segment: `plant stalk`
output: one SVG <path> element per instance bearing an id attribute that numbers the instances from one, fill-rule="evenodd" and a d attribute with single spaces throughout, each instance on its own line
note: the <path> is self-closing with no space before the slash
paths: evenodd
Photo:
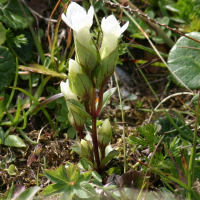
<path id="1" fill-rule="evenodd" d="M 98 148 L 97 133 L 96 124 L 96 120 L 97 116 L 96 115 L 95 100 L 96 94 L 94 84 L 92 88 L 91 99 L 91 108 L 92 124 L 92 138 L 94 150 L 95 157 L 97 165 L 97 171 L 99 171 L 100 165 L 99 153 Z"/>
<path id="2" fill-rule="evenodd" d="M 102 108 L 103 100 L 103 87 L 104 86 L 100 87 L 99 94 L 99 98 L 98 107 L 96 112 L 96 116 L 98 116 Z"/>
<path id="3" fill-rule="evenodd" d="M 198 121 L 200 99 L 200 88 L 199 91 L 199 95 L 197 109 L 196 115 L 195 128 L 193 136 L 193 144 L 190 158 L 188 170 L 188 186 L 191 187 L 193 186 L 194 180 L 195 163 L 196 151 L 197 136 L 197 132 L 199 124 Z M 192 200 L 192 194 L 188 192 L 188 200 Z"/>

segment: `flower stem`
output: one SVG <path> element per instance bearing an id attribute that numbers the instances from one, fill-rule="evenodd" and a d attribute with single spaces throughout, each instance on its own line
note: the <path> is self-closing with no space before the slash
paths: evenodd
<path id="1" fill-rule="evenodd" d="M 100 162 L 98 148 L 97 136 L 96 121 L 97 116 L 96 118 L 95 100 L 96 94 L 94 85 L 92 88 L 91 101 L 91 108 L 92 124 L 92 138 L 94 150 L 95 157 L 97 165 L 97 171 L 99 171 L 100 166 Z"/>
<path id="2" fill-rule="evenodd" d="M 83 128 L 81 129 L 83 130 L 79 130 L 79 132 L 81 139 L 84 139 Z"/>
<path id="3" fill-rule="evenodd" d="M 98 107 L 96 113 L 97 117 L 98 116 L 102 108 L 103 100 L 103 87 L 104 86 L 100 87 L 99 94 L 99 98 Z"/>

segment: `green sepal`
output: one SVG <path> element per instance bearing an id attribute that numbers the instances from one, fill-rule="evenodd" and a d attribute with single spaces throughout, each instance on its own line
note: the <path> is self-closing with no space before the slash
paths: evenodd
<path id="1" fill-rule="evenodd" d="M 69 109 L 68 118 L 72 126 L 74 126 L 75 129 L 79 132 L 83 130 L 84 123 L 85 123 L 88 117 L 92 118 L 91 117 L 85 110 L 85 108 L 79 101 L 72 99 L 70 99 L 66 101 L 68 109 Z"/>
<path id="2" fill-rule="evenodd" d="M 90 75 L 93 69 L 97 66 L 100 61 L 100 55 L 98 50 L 93 40 L 92 41 L 93 44 L 91 44 L 90 48 L 87 48 L 79 43 L 78 40 L 75 39 L 76 55 L 76 59 L 77 57 L 78 62 L 82 67 L 85 72 Z"/>
<path id="3" fill-rule="evenodd" d="M 89 101 L 90 97 L 91 88 L 92 84 L 91 81 L 87 75 L 81 74 L 77 74 L 75 79 L 74 82 L 70 76 L 69 77 L 69 84 L 71 91 L 84 101 L 84 102 Z"/>
<path id="4" fill-rule="evenodd" d="M 100 166 L 101 168 L 105 166 L 106 164 L 112 160 L 112 158 L 113 158 L 119 154 L 119 151 L 115 150 L 111 151 L 110 151 L 106 157 L 105 155 L 105 157 L 102 161 Z"/>
<path id="5" fill-rule="evenodd" d="M 99 65 L 95 68 L 95 71 L 96 83 L 100 88 L 100 86 L 104 86 L 109 78 L 113 73 L 115 69 L 118 58 L 118 48 L 116 48 L 116 49 L 103 59 Z"/>
<path id="6" fill-rule="evenodd" d="M 85 119 L 90 118 L 91 118 L 91 114 L 90 116 L 85 110 L 85 107 L 78 101 L 73 99 L 69 99 L 66 101 L 67 105 L 68 108 L 71 112 L 72 110 L 77 113 Z"/>
<path id="7" fill-rule="evenodd" d="M 82 132 L 84 125 L 87 119 L 84 118 L 76 112 L 72 110 L 70 112 L 69 110 L 68 117 L 69 121 L 72 126 L 79 132 Z"/>
<path id="8" fill-rule="evenodd" d="M 99 133 L 98 134 L 98 145 L 100 149 L 105 149 L 108 144 L 110 143 L 111 139 L 108 135 L 101 133 L 103 134 Z"/>
<path id="9" fill-rule="evenodd" d="M 74 151 L 82 157 L 86 159 L 89 165 L 93 168 L 97 167 L 97 165 L 95 161 L 94 162 L 94 163 L 82 154 L 82 153 L 81 149 L 79 145 L 74 145 L 71 147 L 73 151 Z"/>

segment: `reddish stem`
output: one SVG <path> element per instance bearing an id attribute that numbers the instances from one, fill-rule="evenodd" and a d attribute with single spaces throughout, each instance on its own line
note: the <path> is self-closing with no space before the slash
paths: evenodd
<path id="1" fill-rule="evenodd" d="M 96 112 L 96 116 L 98 116 L 102 108 L 103 100 L 103 87 L 104 86 L 100 87 L 99 92 L 99 98 L 98 107 Z"/>
<path id="2" fill-rule="evenodd" d="M 91 114 L 90 111 L 88 102 L 84 102 L 85 104 L 85 108 L 87 113 L 90 114 Z"/>
<path id="3" fill-rule="evenodd" d="M 91 102 L 91 107 L 92 123 L 92 136 L 94 151 L 96 161 L 97 165 L 97 171 L 99 171 L 100 166 L 100 162 L 98 148 L 97 134 L 96 125 L 96 116 L 95 101 L 96 95 L 95 91 L 95 87 L 92 87 Z"/>

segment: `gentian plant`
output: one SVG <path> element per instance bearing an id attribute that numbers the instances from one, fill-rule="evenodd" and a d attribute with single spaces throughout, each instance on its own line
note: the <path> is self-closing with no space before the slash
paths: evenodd
<path id="1" fill-rule="evenodd" d="M 112 139 L 112 132 L 111 125 L 108 119 L 103 122 L 101 127 L 97 128 L 97 120 L 100 113 L 103 109 L 111 96 L 116 90 L 112 88 L 104 93 L 104 86 L 106 85 L 107 81 L 114 72 L 118 58 L 118 40 L 122 33 L 127 29 L 129 22 L 126 22 L 125 26 L 120 27 L 119 23 L 113 15 L 107 17 L 102 19 L 101 27 L 103 34 L 100 48 L 91 36 L 90 29 L 93 23 L 94 8 L 91 6 L 87 13 L 84 8 L 73 2 L 67 7 L 66 15 L 62 13 L 62 19 L 73 31 L 75 46 L 75 60 L 71 59 L 69 60 L 68 75 L 68 79 L 66 83 L 62 82 L 60 83 L 61 90 L 66 100 L 69 112 L 68 117 L 71 124 L 78 132 L 80 135 L 81 141 L 76 144 L 78 145 L 72 146 L 73 150 L 86 159 L 93 169 L 99 172 L 103 170 L 105 164 L 109 162 L 118 152 L 115 150 L 109 152 L 106 148 Z M 84 139 L 84 125 L 89 118 L 92 123 L 92 143 L 88 140 Z M 97 94 L 96 90 L 99 90 L 98 95 Z"/>

